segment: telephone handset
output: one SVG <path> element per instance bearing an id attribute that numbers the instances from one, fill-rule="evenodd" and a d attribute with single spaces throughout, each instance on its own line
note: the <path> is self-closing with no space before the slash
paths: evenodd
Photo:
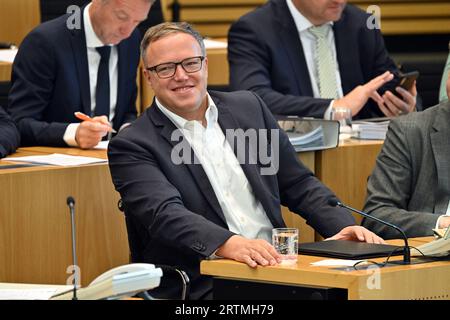
<path id="1" fill-rule="evenodd" d="M 77 298 L 81 300 L 115 299 L 125 296 L 131 296 L 137 293 L 149 290 L 159 286 L 161 278 L 163 274 L 161 268 L 156 268 L 154 264 L 138 263 L 134 263 L 117 267 L 107 271 L 92 281 L 88 286 L 77 290 Z M 51 299 L 58 300 L 69 300 L 73 298 L 73 290 L 54 295 Z"/>
<path id="2" fill-rule="evenodd" d="M 126 273 L 148 270 L 154 270 L 156 265 L 144 263 L 131 263 L 133 264 L 129 264 L 116 267 L 105 272 L 93 280 L 89 285 L 89 286 L 94 285 L 114 276 Z"/>

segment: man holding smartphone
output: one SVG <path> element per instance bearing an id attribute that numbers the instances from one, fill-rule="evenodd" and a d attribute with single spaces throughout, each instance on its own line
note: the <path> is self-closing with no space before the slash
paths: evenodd
<path id="1" fill-rule="evenodd" d="M 232 25 L 228 37 L 228 58 L 230 66 L 230 85 L 232 90 L 252 90 L 262 98 L 274 114 L 305 116 L 321 118 L 328 118 L 333 107 L 343 107 L 351 109 L 353 117 L 357 119 L 385 116 L 392 117 L 415 110 L 417 92 L 414 84 L 408 91 L 397 86 L 390 73 L 395 74 L 399 71 L 387 52 L 380 29 L 368 27 L 368 22 L 372 17 L 356 7 L 348 4 L 343 0 L 270 0 L 264 5 L 245 15 Z M 397 92 L 400 98 L 391 92 Z"/>

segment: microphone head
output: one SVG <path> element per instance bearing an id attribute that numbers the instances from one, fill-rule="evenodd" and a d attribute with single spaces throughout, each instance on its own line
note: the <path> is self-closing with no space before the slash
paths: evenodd
<path id="1" fill-rule="evenodd" d="M 331 206 L 335 207 L 339 205 L 339 201 L 335 198 L 329 198 L 328 200 L 328 204 Z"/>
<path id="2" fill-rule="evenodd" d="M 73 206 L 75 203 L 75 201 L 73 197 L 72 196 L 68 196 L 66 201 L 68 206 Z"/>

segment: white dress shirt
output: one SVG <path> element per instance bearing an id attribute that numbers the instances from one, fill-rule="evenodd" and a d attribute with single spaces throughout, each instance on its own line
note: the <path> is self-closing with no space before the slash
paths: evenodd
<path id="1" fill-rule="evenodd" d="M 90 99 L 91 101 L 91 113 L 94 112 L 96 105 L 96 95 L 97 75 L 101 57 L 99 53 L 97 52 L 96 47 L 100 47 L 105 45 L 98 37 L 94 31 L 89 13 L 90 4 L 88 4 L 83 11 L 83 22 L 86 41 L 89 72 Z M 111 45 L 111 52 L 109 62 L 110 94 L 110 108 L 109 121 L 111 122 L 114 116 L 117 102 L 118 80 L 118 55 L 117 46 Z M 78 145 L 75 139 L 76 131 L 80 123 L 74 123 L 67 126 L 63 139 L 70 146 L 78 146 Z"/>
<path id="2" fill-rule="evenodd" d="M 315 60 L 316 37 L 307 29 L 314 26 L 306 17 L 302 15 L 292 2 L 292 0 L 286 0 L 289 9 L 296 25 L 302 45 L 310 79 L 314 98 L 320 98 L 318 79 L 318 72 Z M 342 85 L 337 57 L 333 28 L 332 30 L 333 22 L 328 22 L 327 24 L 329 28 L 327 36 L 327 42 L 329 43 L 329 47 L 336 66 L 336 71 L 334 75 L 336 77 L 337 93 L 339 98 L 343 97 Z M 333 100 L 325 113 L 323 118 L 329 119 L 329 114 L 333 104 Z"/>
<path id="3" fill-rule="evenodd" d="M 271 232 L 273 227 L 260 202 L 256 198 L 250 185 L 234 153 L 218 123 L 218 110 L 208 93 L 209 105 L 205 113 L 206 123 L 206 128 L 198 121 L 188 121 L 165 108 L 156 97 L 156 103 L 158 107 L 175 125 L 182 133 L 194 152 L 205 172 L 217 198 L 224 215 L 230 231 L 250 239 L 264 239 L 271 243 Z"/>

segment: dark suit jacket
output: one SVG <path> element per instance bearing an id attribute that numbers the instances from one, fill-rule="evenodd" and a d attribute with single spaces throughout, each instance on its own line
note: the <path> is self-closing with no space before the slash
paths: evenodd
<path id="1" fill-rule="evenodd" d="M 176 165 L 171 160 L 171 151 L 180 142 L 171 140 L 171 134 L 177 128 L 154 104 L 142 116 L 112 139 L 108 152 L 111 173 L 116 189 L 120 194 L 126 206 L 126 213 L 134 223 L 144 246 L 143 261 L 151 263 L 177 266 L 186 271 L 192 280 L 192 298 L 201 298 L 212 288 L 209 278 L 199 275 L 199 265 L 201 260 L 209 256 L 232 235 L 227 226 L 223 213 L 210 183 L 201 165 Z M 354 224 L 354 219 L 347 211 L 330 207 L 326 201 L 333 194 L 317 180 L 303 165 L 298 162 L 296 154 L 285 133 L 281 129 L 279 136 L 279 172 L 275 175 L 260 175 L 261 163 L 241 165 L 257 198 L 261 203 L 274 227 L 285 227 L 280 210 L 280 204 L 287 206 L 291 211 L 301 214 L 307 222 L 325 237 L 333 235 L 346 226 Z M 230 93 L 209 92 L 218 109 L 218 122 L 225 134 L 225 129 L 278 129 L 277 123 L 261 99 L 253 93 L 245 91 Z M 159 287 L 162 292 L 167 293 L 169 288 Z M 257 147 L 247 145 L 246 150 Z"/>
<path id="2" fill-rule="evenodd" d="M 28 34 L 21 45 L 13 66 L 12 77 L 12 86 L 9 96 L 9 111 L 18 126 L 24 145 L 38 145 L 67 146 L 62 137 L 69 123 L 80 122 L 74 115 L 75 110 L 91 115 L 91 105 L 87 53 L 84 29 L 67 29 L 66 22 L 68 14 L 40 25 Z M 117 131 L 122 124 L 134 120 L 136 116 L 136 109 L 135 104 L 137 92 L 136 75 L 139 58 L 139 33 L 136 29 L 131 36 L 118 45 L 119 60 L 118 65 L 118 97 L 113 126 Z"/>
<path id="3" fill-rule="evenodd" d="M 450 101 L 421 112 L 399 117 L 391 122 L 387 136 L 381 152 L 377 159 L 376 166 L 369 180 L 368 187 L 368 196 L 364 210 L 373 215 L 397 225 L 403 229 L 408 237 L 428 236 L 433 234 L 432 230 L 435 226 L 439 216 L 445 214 L 450 198 L 450 146 L 448 142 L 450 135 Z M 398 238 L 399 234 L 392 229 L 368 219 L 363 219 L 363 225 L 385 238 Z"/>
<path id="4" fill-rule="evenodd" d="M 15 124 L 11 119 L 9 115 L 5 112 L 0 105 L 0 158 L 4 157 L 11 153 L 13 153 L 20 144 L 20 136 Z"/>
<path id="5" fill-rule="evenodd" d="M 232 90 L 252 90 L 259 94 L 274 114 L 322 117 L 331 100 L 314 98 L 307 66 L 302 46 L 296 26 L 285 0 L 271 0 L 261 7 L 245 15 L 231 26 L 228 37 L 228 58 L 230 66 L 230 85 Z M 365 83 L 388 70 L 395 71 L 396 67 L 386 51 L 383 38 L 379 30 L 369 30 L 366 25 L 368 15 L 351 5 L 347 5 L 340 20 L 333 24 L 338 62 L 341 76 L 343 93 L 347 94 L 357 86 Z M 365 118 L 383 115 L 376 104 L 370 100 L 355 118 Z"/>

